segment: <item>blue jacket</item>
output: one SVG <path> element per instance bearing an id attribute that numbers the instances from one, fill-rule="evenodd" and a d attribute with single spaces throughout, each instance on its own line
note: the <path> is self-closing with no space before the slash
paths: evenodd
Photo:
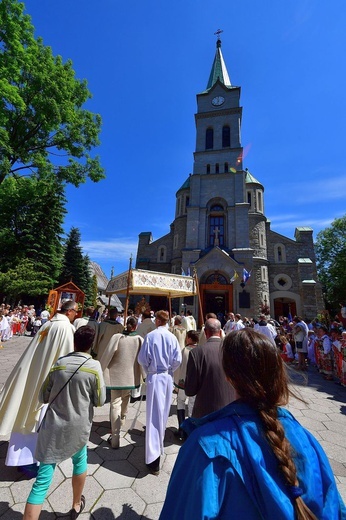
<path id="1" fill-rule="evenodd" d="M 190 435 L 180 450 L 170 480 L 160 520 L 238 519 L 243 520 L 293 520 L 295 516 L 292 502 L 290 498 L 276 458 L 264 435 L 260 417 L 253 408 L 241 402 L 237 401 L 214 413 L 200 419 L 190 419 L 184 422 L 184 428 Z M 303 491 L 302 499 L 320 520 L 339 520 L 346 519 L 346 509 L 338 492 L 333 474 L 326 456 L 316 439 L 296 421 L 294 417 L 286 409 L 278 408 L 278 416 L 285 430 L 285 434 L 293 449 L 299 484 Z"/>

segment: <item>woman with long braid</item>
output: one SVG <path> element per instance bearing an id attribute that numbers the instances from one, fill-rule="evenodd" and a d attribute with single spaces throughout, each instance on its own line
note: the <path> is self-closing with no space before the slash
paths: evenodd
<path id="1" fill-rule="evenodd" d="M 346 520 L 346 509 L 338 492 L 333 474 L 326 456 L 316 439 L 296 421 L 289 411 L 280 407 L 287 404 L 290 395 L 294 395 L 288 386 L 288 380 L 285 367 L 278 350 L 265 336 L 248 328 L 228 334 L 223 343 L 222 359 L 225 376 L 236 391 L 237 400 L 218 411 L 200 419 L 188 419 L 183 425 L 189 436 L 181 448 L 172 474 L 160 520 L 238 519 L 244 520 Z"/>

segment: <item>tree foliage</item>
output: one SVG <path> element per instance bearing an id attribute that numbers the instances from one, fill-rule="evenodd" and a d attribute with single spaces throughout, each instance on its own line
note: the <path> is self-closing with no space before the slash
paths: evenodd
<path id="1" fill-rule="evenodd" d="M 9 177 L 0 185 L 0 270 L 3 275 L 13 269 L 25 272 L 20 266 L 27 262 L 35 265 L 35 281 L 42 279 L 42 285 L 39 281 L 36 287 L 45 287 L 44 294 L 56 284 L 62 265 L 62 240 L 63 230 L 62 226 L 65 213 L 65 201 L 64 189 L 60 182 L 55 178 L 45 180 L 34 178 L 20 178 L 16 179 Z M 10 286 L 3 281 L 3 289 L 7 295 L 11 295 Z M 21 295 L 26 293 L 27 276 L 23 279 Z M 9 276 L 2 279 L 9 280 Z"/>
<path id="2" fill-rule="evenodd" d="M 34 39 L 34 29 L 28 15 L 24 14 L 24 5 L 14 0 L 1 0 L 0 5 L 0 185 L 8 175 L 18 176 L 27 175 L 43 178 L 54 175 L 60 181 L 65 181 L 77 186 L 89 178 L 96 182 L 104 177 L 99 158 L 90 156 L 91 150 L 99 143 L 98 136 L 100 131 L 101 117 L 82 108 L 91 95 L 85 81 L 76 80 L 71 61 L 63 62 L 60 56 L 54 57 L 51 48 L 44 45 L 41 39 Z"/>
<path id="3" fill-rule="evenodd" d="M 332 222 L 331 226 L 319 232 L 317 236 L 315 247 L 316 253 L 317 267 L 320 280 L 325 288 L 325 296 L 327 305 L 334 309 L 338 309 L 340 303 L 346 300 L 346 215 L 341 218 L 336 219 Z"/>
<path id="4" fill-rule="evenodd" d="M 51 280 L 48 275 L 37 270 L 34 260 L 22 259 L 16 265 L 5 272 L 0 272 L 0 292 L 6 295 L 8 301 L 16 302 L 21 299 L 39 297 L 43 295 L 47 295 L 51 287 Z"/>
<path id="5" fill-rule="evenodd" d="M 60 278 L 60 284 L 64 284 L 71 281 L 81 289 L 86 295 L 88 300 L 92 285 L 92 279 L 89 266 L 90 262 L 89 257 L 83 254 L 82 248 L 80 244 L 81 238 L 80 232 L 78 228 L 72 227 L 67 237 L 64 248 L 63 266 Z"/>

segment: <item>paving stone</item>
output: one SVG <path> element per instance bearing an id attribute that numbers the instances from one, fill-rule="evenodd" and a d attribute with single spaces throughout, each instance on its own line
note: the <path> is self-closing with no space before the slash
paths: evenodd
<path id="1" fill-rule="evenodd" d="M 341 425 L 342 425 L 342 427 L 346 429 L 346 415 L 344 415 L 340 413 L 329 413 L 328 416 L 329 420 L 330 420 Z"/>
<path id="2" fill-rule="evenodd" d="M 71 479 L 66 479 L 53 493 L 48 496 L 48 500 L 51 506 L 54 511 L 67 512 L 71 509 L 72 503 L 72 484 Z M 103 489 L 92 475 L 86 478 L 85 486 L 83 492 L 83 493 L 86 498 L 86 504 L 85 511 L 89 511 L 94 505 L 103 493 Z"/>
<path id="3" fill-rule="evenodd" d="M 1 515 L 7 511 L 8 509 L 14 505 L 14 500 L 11 492 L 9 488 L 1 488 L 0 491 L 0 515 Z"/>
<path id="4" fill-rule="evenodd" d="M 158 520 L 163 506 L 163 501 L 162 503 L 160 502 L 161 503 L 150 504 L 147 506 L 144 512 L 144 517 L 142 517 L 143 519 Z"/>
<path id="5" fill-rule="evenodd" d="M 133 449 L 133 445 L 129 443 L 124 446 L 122 446 L 118 449 L 113 449 L 108 443 L 104 441 L 100 447 L 96 448 L 95 453 L 104 461 L 113 461 L 126 460 L 129 456 Z"/>
<path id="6" fill-rule="evenodd" d="M 135 447 L 129 456 L 127 460 L 141 473 L 147 473 L 147 467 L 145 463 L 145 454 L 144 447 Z"/>
<path id="7" fill-rule="evenodd" d="M 346 479 L 346 470 L 346 464 L 342 464 L 342 463 L 331 458 L 330 457 L 329 461 L 333 470 L 334 475 L 338 477 L 338 479 L 342 479 L 342 478 Z M 345 481 L 344 483 L 346 484 L 346 480 Z M 341 482 L 344 480 L 340 480 Z"/>
<path id="8" fill-rule="evenodd" d="M 166 491 L 169 480 L 169 475 L 163 471 L 160 471 L 160 474 L 157 476 L 149 474 L 145 478 L 136 480 L 131 488 L 147 503 L 145 504 L 150 504 L 164 501 L 166 495 Z"/>
<path id="9" fill-rule="evenodd" d="M 164 471 L 169 475 L 171 475 L 176 460 L 177 454 L 175 453 L 173 453 L 166 456 L 165 460 L 162 466 L 162 471 Z"/>
<path id="10" fill-rule="evenodd" d="M 110 462 L 105 462 L 103 466 L 99 467 L 97 471 L 95 472 L 94 477 L 105 490 L 125 488 L 130 488 L 139 472 L 139 471 L 132 466 L 128 461 L 124 461 Z"/>
<path id="11" fill-rule="evenodd" d="M 322 439 L 330 442 L 341 447 L 346 448 L 346 439 L 345 432 L 341 433 L 337 433 L 333 431 L 329 430 L 327 431 L 320 431 L 320 436 L 321 434 Z"/>
<path id="12" fill-rule="evenodd" d="M 322 422 L 309 417 L 303 416 L 299 418 L 299 423 L 310 431 L 317 432 L 325 430 L 327 430 L 326 424 Z"/>
<path id="13" fill-rule="evenodd" d="M 117 519 L 126 520 L 139 520 L 145 509 L 146 505 L 144 501 L 139 497 L 133 489 L 121 489 L 119 490 L 115 490 L 105 491 L 92 510 L 92 515 L 95 520 L 113 520 Z"/>
<path id="14" fill-rule="evenodd" d="M 1 459 L 0 460 L 0 488 L 9 486 L 14 482 L 18 481 L 19 480 L 23 477 L 22 473 L 18 471 L 19 470 L 15 467 L 5 466 L 5 458 Z"/>

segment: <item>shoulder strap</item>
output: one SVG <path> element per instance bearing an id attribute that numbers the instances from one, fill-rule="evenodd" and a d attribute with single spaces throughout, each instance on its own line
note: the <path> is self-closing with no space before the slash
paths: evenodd
<path id="1" fill-rule="evenodd" d="M 47 408 L 46 413 L 51 406 L 52 404 L 65 387 L 66 387 L 73 377 L 78 371 L 90 358 L 88 358 L 80 364 L 70 377 L 61 388 L 59 391 L 48 405 Z M 41 423 L 37 429 L 37 433 L 39 431 L 42 424 L 42 421 Z"/>

